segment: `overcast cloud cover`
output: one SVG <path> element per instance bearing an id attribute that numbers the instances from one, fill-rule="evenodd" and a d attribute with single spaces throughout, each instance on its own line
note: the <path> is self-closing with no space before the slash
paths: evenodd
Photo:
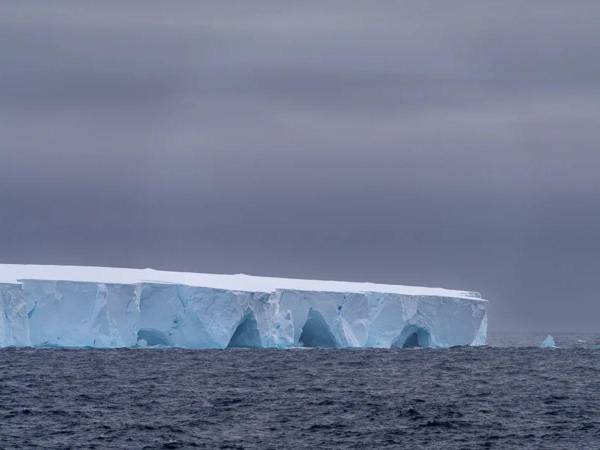
<path id="1" fill-rule="evenodd" d="M 540 330 L 600 330 L 600 1 L 530 1 L 376 2 L 149 2 L 3 1 L 0 17 L 0 261 L 8 263 L 46 263 L 146 267 L 165 269 L 369 281 L 478 290 L 491 300 L 490 328 Z"/>

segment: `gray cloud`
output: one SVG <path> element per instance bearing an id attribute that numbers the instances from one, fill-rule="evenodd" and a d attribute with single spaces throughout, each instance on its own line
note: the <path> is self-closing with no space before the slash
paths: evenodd
<path id="1" fill-rule="evenodd" d="M 67 1 L 47 3 L 17 1 L 5 3 L 0 24 L 0 261 L 87 264 L 361 280 L 430 285 L 479 290 L 492 300 L 491 327 L 499 329 L 596 329 L 600 310 L 595 284 L 600 264 L 600 199 L 598 133 L 600 122 L 600 52 L 597 46 L 600 6 L 594 2 L 487 2 L 354 4 L 310 2 L 301 4 L 226 2 L 107 2 L 88 4 Z"/>

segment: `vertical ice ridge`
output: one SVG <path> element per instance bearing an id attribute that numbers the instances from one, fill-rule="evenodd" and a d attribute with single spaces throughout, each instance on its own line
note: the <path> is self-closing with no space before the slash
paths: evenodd
<path id="1" fill-rule="evenodd" d="M 471 344 L 473 346 L 481 346 L 486 345 L 487 341 L 487 333 L 488 321 L 487 312 L 485 312 L 480 322 L 480 326 L 476 334 L 476 335 Z"/>

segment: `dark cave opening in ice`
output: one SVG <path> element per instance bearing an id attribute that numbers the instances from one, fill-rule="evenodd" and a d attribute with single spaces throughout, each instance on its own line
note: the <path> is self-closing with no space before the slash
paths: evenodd
<path id="1" fill-rule="evenodd" d="M 262 344 L 258 327 L 257 321 L 253 312 L 249 311 L 236 328 L 226 348 L 262 348 Z"/>
<path id="2" fill-rule="evenodd" d="M 149 346 L 170 346 L 172 345 L 169 339 L 166 334 L 158 330 L 154 329 L 140 329 L 137 334 L 137 340 L 139 344 L 142 340 Z"/>
<path id="3" fill-rule="evenodd" d="M 413 325 L 409 325 L 404 328 L 402 332 L 392 343 L 392 347 L 399 348 L 416 348 L 429 347 L 431 343 L 431 337 L 429 332 L 424 328 Z"/>
<path id="4" fill-rule="evenodd" d="M 320 312 L 311 308 L 308 313 L 307 318 L 298 341 L 305 347 L 337 348 L 338 344 L 336 339 L 327 323 Z"/>

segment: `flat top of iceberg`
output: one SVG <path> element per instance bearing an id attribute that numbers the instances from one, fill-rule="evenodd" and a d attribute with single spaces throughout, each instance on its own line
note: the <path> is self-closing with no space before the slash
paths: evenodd
<path id="1" fill-rule="evenodd" d="M 182 272 L 160 271 L 148 268 L 140 269 L 84 266 L 34 265 L 0 264 L 0 283 L 17 283 L 21 280 L 52 280 L 126 284 L 133 284 L 141 282 L 174 283 L 192 286 L 252 292 L 272 292 L 278 289 L 353 293 L 376 292 L 412 295 L 451 297 L 483 301 L 479 293 L 438 288 L 420 287 L 362 282 L 327 281 L 268 277 L 239 274 L 209 274 Z"/>

